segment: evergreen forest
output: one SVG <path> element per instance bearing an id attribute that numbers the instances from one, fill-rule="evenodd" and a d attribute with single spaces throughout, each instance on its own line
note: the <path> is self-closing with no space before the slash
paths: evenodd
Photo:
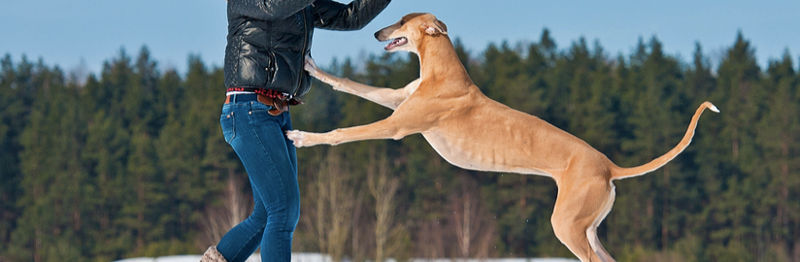
<path id="1" fill-rule="evenodd" d="M 740 32 L 725 49 L 711 56 L 700 44 L 686 57 L 665 53 L 664 44 L 655 37 L 639 40 L 628 54 L 609 54 L 600 43 L 580 39 L 559 46 L 545 29 L 535 41 L 491 43 L 482 50 L 467 50 L 457 38 L 454 44 L 473 81 L 492 99 L 541 118 L 588 142 L 620 166 L 637 166 L 663 154 L 679 142 L 695 109 L 704 101 L 711 101 L 721 109 L 721 114 L 704 113 L 691 146 L 666 166 L 645 176 L 616 181 L 616 205 L 598 230 L 605 247 L 620 261 L 800 261 L 800 71 L 790 52 L 759 65 L 755 48 Z M 246 172 L 222 136 L 219 122 L 224 93 L 222 68 L 206 65 L 199 56 L 189 56 L 186 73 L 162 68 L 145 46 L 134 55 L 122 50 L 105 62 L 101 71 L 82 75 L 46 63 L 46 59 L 0 57 L 0 261 L 110 261 L 129 257 L 198 254 L 249 213 L 252 203 Z M 328 253 L 334 260 L 369 261 L 416 258 L 573 257 L 554 235 L 549 222 L 557 190 L 551 178 L 464 170 L 448 164 L 417 134 L 400 140 L 376 140 L 298 149 L 302 212 L 293 243 L 294 251 Z M 302 105 L 290 108 L 295 129 L 319 132 L 373 122 L 391 115 L 390 110 L 316 82 Z M 328 72 L 374 86 L 399 88 L 418 77 L 418 57 L 399 53 L 340 59 L 322 67 Z"/>

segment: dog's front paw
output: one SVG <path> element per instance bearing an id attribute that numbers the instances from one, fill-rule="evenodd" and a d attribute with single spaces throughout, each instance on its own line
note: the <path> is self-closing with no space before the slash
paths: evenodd
<path id="1" fill-rule="evenodd" d="M 313 77 L 327 84 L 332 86 L 334 90 L 340 90 L 339 86 L 341 85 L 339 79 L 335 77 L 330 75 L 318 68 L 318 67 L 312 58 L 308 54 L 305 59 L 304 69 Z"/>
<path id="2" fill-rule="evenodd" d="M 314 145 L 308 142 L 309 133 L 297 130 L 291 130 L 286 132 L 286 135 L 288 139 L 293 141 L 293 145 L 298 148 L 310 146 Z"/>
<path id="3" fill-rule="evenodd" d="M 304 69 L 313 77 L 317 78 L 319 74 L 318 75 L 319 70 L 313 59 L 310 55 L 306 55 L 305 60 Z"/>

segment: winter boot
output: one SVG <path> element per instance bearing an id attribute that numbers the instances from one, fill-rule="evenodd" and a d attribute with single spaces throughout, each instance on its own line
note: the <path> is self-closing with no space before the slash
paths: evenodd
<path id="1" fill-rule="evenodd" d="M 217 249 L 215 245 L 213 245 L 208 248 L 203 255 L 200 261 L 201 262 L 227 262 L 225 258 L 222 255 Z"/>

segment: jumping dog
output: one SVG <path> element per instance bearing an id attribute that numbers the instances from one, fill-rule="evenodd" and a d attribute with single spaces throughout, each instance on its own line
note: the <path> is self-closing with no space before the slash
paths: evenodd
<path id="1" fill-rule="evenodd" d="M 370 124 L 338 129 L 325 133 L 313 133 L 294 130 L 286 132 L 297 148 L 323 144 L 334 145 L 354 141 L 374 139 L 399 139 L 419 132 L 445 160 L 456 166 L 473 170 L 541 175 L 553 178 L 558 186 L 557 198 L 551 219 L 551 223 L 556 236 L 575 255 L 582 261 L 614 261 L 598 240 L 596 229 L 610 211 L 615 198 L 614 180 L 638 176 L 654 171 L 669 162 L 690 144 L 699 118 L 705 109 L 720 112 L 711 102 L 703 102 L 694 114 L 682 140 L 665 154 L 641 166 L 624 168 L 618 166 L 584 141 L 536 117 L 513 109 L 485 96 L 472 81 L 460 61 L 447 33 L 447 27 L 432 14 L 413 13 L 403 17 L 400 21 L 375 33 L 376 40 L 389 42 L 385 49 L 390 52 L 407 51 L 419 55 L 421 76 L 401 89 L 377 88 L 333 76 L 320 70 L 311 58 L 307 58 L 305 68 L 312 76 L 330 85 L 336 90 L 359 96 L 394 110 L 391 116 Z"/>

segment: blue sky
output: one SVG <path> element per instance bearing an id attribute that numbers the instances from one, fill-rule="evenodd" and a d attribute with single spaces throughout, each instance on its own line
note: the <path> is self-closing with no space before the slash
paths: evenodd
<path id="1" fill-rule="evenodd" d="M 391 24 L 408 12 L 431 12 L 448 25 L 451 36 L 460 38 L 474 56 L 484 50 L 488 43 L 537 41 L 544 27 L 548 28 L 561 50 L 582 36 L 591 42 L 597 39 L 609 55 L 630 54 L 640 37 L 646 41 L 655 35 L 661 40 L 667 53 L 681 56 L 686 62 L 690 62 L 695 42 L 701 42 L 705 54 L 715 61 L 723 56 L 725 48 L 731 46 L 739 29 L 752 42 L 761 65 L 765 65 L 769 59 L 779 58 L 787 48 L 796 62 L 800 48 L 800 1 L 792 0 L 770 1 L 751 1 L 735 0 L 723 1 L 683 0 L 663 1 L 641 0 L 605 1 L 461 0 L 394 0 L 387 9 L 362 31 L 349 32 L 316 31 L 312 53 L 321 65 L 328 65 L 333 58 L 351 57 L 356 59 L 383 52 L 382 46 L 371 35 L 383 26 Z M 48 65 L 58 65 L 67 70 L 83 64 L 91 71 L 99 72 L 103 62 L 115 56 L 122 47 L 130 54 L 136 54 L 143 45 L 147 46 L 162 69 L 175 68 L 184 71 L 188 54 L 199 54 L 207 64 L 221 66 L 225 44 L 226 22 L 224 0 L 60 0 L 37 0 L 33 1 L 4 1 L 0 10 L 0 54 L 10 54 L 16 62 L 25 54 L 31 61 L 42 57 Z"/>

